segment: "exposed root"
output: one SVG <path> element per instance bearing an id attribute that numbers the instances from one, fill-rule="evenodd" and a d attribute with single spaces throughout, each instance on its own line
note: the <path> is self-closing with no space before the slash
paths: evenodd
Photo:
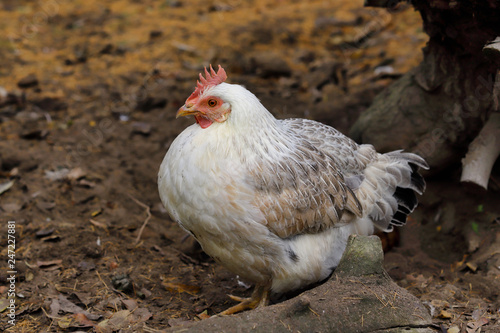
<path id="1" fill-rule="evenodd" d="M 472 182 L 486 189 L 487 189 L 491 171 L 494 164 L 500 153 L 500 112 L 493 112 L 476 138 L 470 143 L 468 152 L 462 162 L 463 168 L 461 178 L 461 182 Z"/>

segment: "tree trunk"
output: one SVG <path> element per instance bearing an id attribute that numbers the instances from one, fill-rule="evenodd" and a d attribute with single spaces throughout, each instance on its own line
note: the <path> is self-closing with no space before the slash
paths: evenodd
<path id="1" fill-rule="evenodd" d="M 425 158 L 433 171 L 438 171 L 454 163 L 458 163 L 465 154 L 468 145 L 478 133 L 493 109 L 493 99 L 496 76 L 499 68 L 499 63 L 482 52 L 485 44 L 500 35 L 499 12 L 500 3 L 493 1 L 451 1 L 445 0 L 437 1 L 428 0 L 412 2 L 423 18 L 424 29 L 430 38 L 424 50 L 424 59 L 420 64 L 376 97 L 371 107 L 366 110 L 352 127 L 350 135 L 359 142 L 370 143 L 383 152 L 403 148 L 417 153 Z"/>

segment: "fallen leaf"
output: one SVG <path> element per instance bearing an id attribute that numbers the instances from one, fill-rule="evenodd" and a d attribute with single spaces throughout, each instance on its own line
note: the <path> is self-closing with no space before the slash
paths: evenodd
<path id="1" fill-rule="evenodd" d="M 58 304 L 59 309 L 57 310 L 61 310 L 68 313 L 77 314 L 83 314 L 89 319 L 94 320 L 98 320 L 101 316 L 99 315 L 90 313 L 82 308 L 73 303 L 64 296 L 61 294 L 59 294 L 57 299 L 53 299 L 52 303 L 53 303 L 57 302 Z M 54 310 L 58 308 L 56 307 L 55 306 Z M 52 307 L 51 305 L 51 309 L 52 311 Z"/>
<path id="2" fill-rule="evenodd" d="M 34 274 L 30 271 L 28 271 L 25 276 L 25 281 L 27 281 L 28 282 L 33 280 L 34 276 Z"/>
<path id="3" fill-rule="evenodd" d="M 67 179 L 70 180 L 77 180 L 84 177 L 86 174 L 80 167 L 76 167 L 68 172 L 66 176 Z"/>
<path id="4" fill-rule="evenodd" d="M 171 318 L 166 322 L 172 327 L 180 328 L 180 327 L 188 325 L 191 321 L 185 318 Z"/>
<path id="5" fill-rule="evenodd" d="M 152 292 L 145 288 L 141 288 L 140 292 L 142 292 L 144 296 L 144 298 L 150 297 L 152 294 Z M 142 296 L 141 298 L 143 298 Z"/>
<path id="6" fill-rule="evenodd" d="M 56 207 L 56 203 L 54 202 L 37 201 L 36 205 L 37 207 L 38 208 L 44 211 L 47 210 L 51 210 Z"/>
<path id="7" fill-rule="evenodd" d="M 42 241 L 47 242 L 55 242 L 60 240 L 60 236 L 58 235 L 52 235 L 50 236 L 49 236 L 41 238 Z"/>
<path id="8" fill-rule="evenodd" d="M 107 225 L 105 223 L 97 221 L 93 219 L 89 219 L 89 222 L 93 225 L 97 227 L 99 227 L 105 230 L 107 230 Z"/>
<path id="9" fill-rule="evenodd" d="M 98 210 L 92 212 L 91 215 L 92 217 L 96 217 L 96 216 L 101 214 L 102 213 L 102 209 L 98 209 Z"/>
<path id="10" fill-rule="evenodd" d="M 480 333 L 481 331 L 481 327 L 489 323 L 489 319 L 480 316 L 484 313 L 484 310 L 477 309 L 475 309 L 472 315 L 473 321 L 467 323 L 466 328 L 467 333 Z"/>
<path id="11" fill-rule="evenodd" d="M 79 262 L 77 266 L 79 270 L 86 271 L 94 270 L 96 267 L 95 263 L 92 262 L 82 261 L 80 262 Z"/>
<path id="12" fill-rule="evenodd" d="M 162 284 L 168 291 L 173 292 L 183 293 L 184 292 L 190 294 L 195 294 L 199 292 L 200 291 L 200 287 L 196 286 L 169 282 L 162 282 Z"/>
<path id="13" fill-rule="evenodd" d="M 165 253 L 158 245 L 154 245 L 152 248 L 158 252 L 162 255 L 165 255 Z"/>
<path id="14" fill-rule="evenodd" d="M 56 181 L 64 179 L 69 172 L 70 172 L 70 170 L 66 168 L 64 168 L 54 171 L 45 170 L 45 178 L 49 179 L 51 181 Z"/>
<path id="15" fill-rule="evenodd" d="M 471 262 L 467 262 L 469 263 L 466 263 L 466 265 L 472 272 L 476 272 L 476 271 L 478 267 L 475 263 Z"/>
<path id="16" fill-rule="evenodd" d="M 74 297 L 78 298 L 79 301 L 83 304 L 88 307 L 88 306 L 93 300 L 90 292 L 74 292 L 71 294 L 75 296 Z"/>
<path id="17" fill-rule="evenodd" d="M 489 323 L 489 320 L 487 318 L 483 317 L 480 318 L 480 319 L 476 321 L 477 325 L 481 326 L 485 325 Z"/>
<path id="18" fill-rule="evenodd" d="M 60 259 L 56 259 L 58 260 L 44 261 L 37 261 L 37 265 L 39 268 L 53 270 L 61 267 L 62 263 L 62 260 Z"/>
<path id="19" fill-rule="evenodd" d="M 118 311 L 119 307 L 120 309 L 122 304 L 121 301 L 121 297 L 117 297 L 119 296 L 112 298 L 107 300 L 107 302 L 106 306 L 117 311 Z"/>
<path id="20" fill-rule="evenodd" d="M 472 314 L 471 316 L 474 321 L 476 321 L 481 318 L 481 316 L 484 312 L 484 310 L 479 309 L 475 309 Z"/>
<path id="21" fill-rule="evenodd" d="M 8 190 L 14 185 L 15 182 L 16 181 L 13 180 L 0 184 L 0 195 L 7 191 Z"/>
<path id="22" fill-rule="evenodd" d="M 58 299 L 52 299 L 52 300 L 49 307 L 50 307 L 50 314 L 49 318 L 57 318 L 60 310 L 61 310 L 61 307 L 59 302 Z"/>
<path id="23" fill-rule="evenodd" d="M 1 206 L 4 211 L 8 213 L 15 213 L 21 210 L 23 206 L 18 203 L 6 203 Z"/>
<path id="24" fill-rule="evenodd" d="M 444 319 L 448 319 L 452 318 L 452 314 L 449 312 L 445 310 L 443 310 L 439 313 L 438 317 Z"/>
<path id="25" fill-rule="evenodd" d="M 19 173 L 19 169 L 16 167 L 14 168 L 9 172 L 9 176 L 12 177 L 17 176 Z"/>
<path id="26" fill-rule="evenodd" d="M 6 310 L 10 303 L 9 299 L 2 298 L 1 300 L 0 298 L 0 313 Z"/>
<path id="27" fill-rule="evenodd" d="M 138 308 L 138 304 L 135 300 L 131 299 L 122 299 L 121 301 L 125 306 L 127 309 L 128 310 L 132 311 Z"/>
<path id="28" fill-rule="evenodd" d="M 112 315 L 109 319 L 106 319 L 100 322 L 96 327 L 96 332 L 111 332 L 118 331 L 127 327 L 133 317 L 129 315 L 131 314 L 129 310 L 120 310 Z"/>
<path id="29" fill-rule="evenodd" d="M 40 238 L 43 237 L 50 236 L 55 230 L 54 228 L 50 228 L 48 229 L 44 229 L 40 230 L 35 233 L 35 236 Z"/>
<path id="30" fill-rule="evenodd" d="M 459 327 L 457 326 L 453 326 L 451 327 L 446 331 L 449 333 L 459 333 L 460 331 Z"/>
<path id="31" fill-rule="evenodd" d="M 80 179 L 82 180 L 79 180 L 77 185 L 81 186 L 82 187 L 92 188 L 96 186 L 96 183 L 94 182 L 89 181 L 85 179 Z"/>
<path id="32" fill-rule="evenodd" d="M 211 317 L 212 316 L 208 315 L 208 311 L 206 310 L 201 313 L 197 315 L 200 319 L 205 320 L 203 319 L 207 319 Z"/>
<path id="33" fill-rule="evenodd" d="M 74 319 L 79 323 L 79 327 L 91 327 L 95 326 L 95 322 L 94 324 L 85 314 L 81 313 L 77 313 L 73 315 Z"/>
<path id="34" fill-rule="evenodd" d="M 66 316 L 61 318 L 57 321 L 57 325 L 61 328 L 66 329 L 64 328 L 69 328 L 74 320 L 71 316 Z"/>
<path id="35" fill-rule="evenodd" d="M 151 312 L 146 308 L 139 308 L 133 312 L 134 317 L 137 319 L 134 319 L 138 322 L 144 322 L 150 319 L 152 316 Z"/>
<path id="36" fill-rule="evenodd" d="M 58 319 L 57 324 L 60 328 L 66 329 L 73 328 L 83 328 L 94 327 L 96 324 L 91 321 L 82 313 L 77 313 L 79 314 L 74 314 L 65 316 Z"/>

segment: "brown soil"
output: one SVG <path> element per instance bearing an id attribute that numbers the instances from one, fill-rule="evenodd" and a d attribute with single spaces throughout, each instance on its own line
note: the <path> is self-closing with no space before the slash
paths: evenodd
<path id="1" fill-rule="evenodd" d="M 175 118 L 175 112 L 194 89 L 198 72 L 209 63 L 225 66 L 231 83 L 241 83 L 254 92 L 278 118 L 305 117 L 329 123 L 345 133 L 377 93 L 419 62 L 427 36 L 422 32 L 420 16 L 407 4 L 392 12 L 363 8 L 362 2 L 270 0 L 238 1 L 132 1 L 59 0 L 45 1 L 2 1 L 0 14 L 0 188 L 12 186 L 0 195 L 1 228 L 0 301 L 0 329 L 14 332 L 55 331 L 152 331 L 208 317 L 232 305 L 226 294 L 250 295 L 249 286 L 208 258 L 167 215 L 160 203 L 156 184 L 157 170 L 170 143 L 192 120 Z M 432 310 L 436 331 L 499 332 L 500 248 L 499 167 L 495 168 L 490 191 L 458 185 L 460 167 L 429 180 L 429 187 L 407 227 L 401 229 L 400 244 L 386 254 L 386 269 L 397 283 L 419 297 Z M 9 220 L 16 221 L 16 326 L 7 323 L 8 259 L 7 233 Z M 134 243 L 144 221 L 149 221 L 138 244 Z"/>

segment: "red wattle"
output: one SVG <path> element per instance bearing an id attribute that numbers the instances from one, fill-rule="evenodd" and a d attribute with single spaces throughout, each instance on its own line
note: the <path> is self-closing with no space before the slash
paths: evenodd
<path id="1" fill-rule="evenodd" d="M 195 116 L 196 122 L 204 129 L 209 127 L 209 126 L 214 122 L 209 119 L 205 117 L 196 115 L 198 116 Z"/>

